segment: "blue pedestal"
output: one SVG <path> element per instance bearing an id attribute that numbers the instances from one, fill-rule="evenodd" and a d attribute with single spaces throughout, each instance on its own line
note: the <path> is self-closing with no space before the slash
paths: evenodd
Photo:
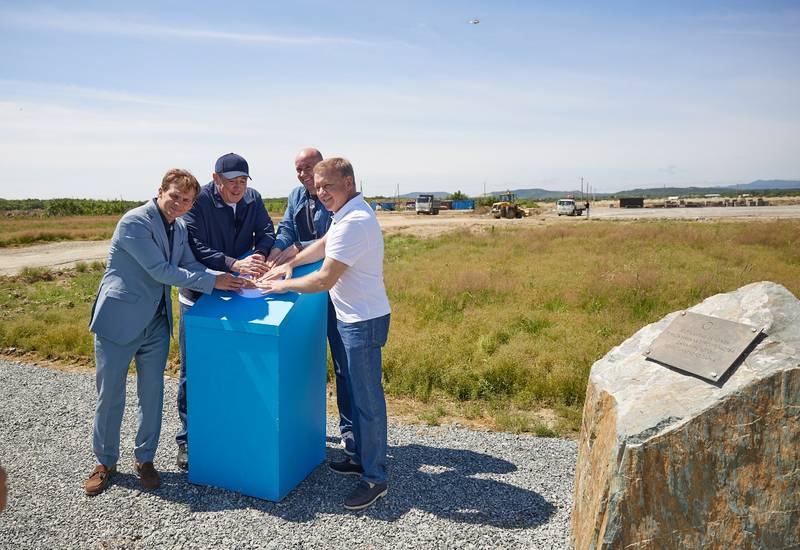
<path id="1" fill-rule="evenodd" d="M 235 293 L 214 290 L 213 294 L 201 297 L 185 316 L 187 359 L 187 392 L 190 462 L 188 480 L 193 483 L 215 486 L 273 501 L 280 500 L 307 476 L 325 457 L 326 339 L 327 293 L 270 295 L 262 298 L 245 298 Z M 319 269 L 319 263 L 295 269 L 295 277 Z"/>

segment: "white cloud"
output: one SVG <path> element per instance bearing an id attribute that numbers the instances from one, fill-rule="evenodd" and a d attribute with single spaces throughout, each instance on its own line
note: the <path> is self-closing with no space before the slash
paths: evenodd
<path id="1" fill-rule="evenodd" d="M 46 8 L 41 8 L 23 11 L 0 10 L 0 25 L 29 28 L 44 28 L 69 32 L 97 34 L 109 34 L 139 37 L 152 37 L 199 40 L 209 39 L 235 42 L 308 46 L 328 46 L 335 45 L 367 48 L 409 45 L 401 42 L 368 40 L 339 36 L 304 35 L 300 34 L 286 35 L 271 33 L 228 32 L 155 23 L 144 21 L 140 17 L 122 14 L 64 11 Z"/>
<path id="2" fill-rule="evenodd" d="M 800 167 L 794 151 L 800 150 L 800 134 L 796 117 L 777 120 L 773 115 L 727 109 L 727 104 L 711 105 L 708 97 L 670 97 L 671 91 L 649 92 L 640 97 L 614 96 L 620 84 L 593 82 L 586 93 L 575 92 L 574 81 L 525 91 L 521 85 L 502 94 L 502 84 L 464 80 L 429 83 L 426 87 L 336 86 L 306 90 L 285 90 L 278 87 L 250 87 L 244 96 L 228 102 L 196 94 L 184 102 L 172 97 L 142 96 L 123 91 L 0 80 L 0 196 L 8 198 L 65 196 L 142 199 L 149 196 L 165 170 L 174 166 L 191 169 L 202 182 L 208 178 L 217 156 L 235 150 L 250 161 L 255 187 L 266 196 L 285 196 L 296 183 L 292 163 L 295 152 L 305 146 L 316 146 L 327 156 L 342 155 L 354 162 L 357 179 L 364 179 L 368 193 L 392 194 L 398 182 L 402 193 L 430 189 L 481 194 L 485 180 L 488 190 L 533 186 L 573 190 L 580 175 L 586 177 L 599 191 L 644 186 L 665 180 L 664 166 L 680 166 L 679 173 L 668 176 L 671 184 L 689 184 L 705 181 L 744 181 L 765 176 L 763 170 L 786 177 L 797 177 Z"/>

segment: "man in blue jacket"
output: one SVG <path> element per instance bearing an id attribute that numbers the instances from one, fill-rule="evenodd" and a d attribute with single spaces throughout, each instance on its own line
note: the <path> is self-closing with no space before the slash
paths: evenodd
<path id="1" fill-rule="evenodd" d="M 275 239 L 274 227 L 258 191 L 248 187 L 249 169 L 247 161 L 238 154 L 228 153 L 217 159 L 211 181 L 202 188 L 191 210 L 184 216 L 189 232 L 189 243 L 198 261 L 213 270 L 258 277 L 267 270 L 266 259 L 272 249 Z M 181 364 L 177 406 L 182 426 L 175 439 L 178 445 L 177 466 L 184 470 L 188 470 L 188 432 L 187 427 L 186 356 L 184 314 L 195 302 L 200 295 L 190 289 L 182 289 L 179 295 L 180 309 L 179 341 Z"/>
<path id="2" fill-rule="evenodd" d="M 293 258 L 299 251 L 313 243 L 327 232 L 332 219 L 332 213 L 325 208 L 317 197 L 313 177 L 313 169 L 323 158 L 320 152 L 313 148 L 307 148 L 300 151 L 297 155 L 294 162 L 298 180 L 302 185 L 294 188 L 289 195 L 286 209 L 282 220 L 279 224 L 274 247 L 268 258 L 269 267 L 282 264 Z"/>
<path id="3" fill-rule="evenodd" d="M 152 465 L 160 433 L 163 402 L 163 375 L 168 355 L 172 323 L 171 285 L 190 288 L 208 294 L 215 288 L 230 290 L 241 288 L 245 281 L 227 274 L 214 276 L 196 261 L 189 246 L 186 226 L 180 218 L 191 206 L 199 190 L 199 185 L 193 175 L 184 170 L 172 169 L 164 176 L 156 198 L 126 213 L 118 223 L 112 239 L 107 264 L 92 311 L 90 325 L 95 345 L 97 401 L 93 429 L 93 448 L 98 464 L 85 483 L 86 495 L 97 495 L 107 488 L 119 457 L 120 431 L 124 408 L 126 383 L 129 364 L 135 357 L 138 401 L 138 429 L 135 441 L 135 470 L 144 489 L 154 489 L 160 486 L 160 477 Z"/>
<path id="4" fill-rule="evenodd" d="M 291 191 L 283 218 L 279 224 L 274 248 L 270 254 L 267 263 L 270 268 L 287 262 L 296 256 L 298 252 L 312 244 L 325 235 L 331 224 L 333 213 L 327 210 L 318 197 L 314 183 L 314 168 L 323 158 L 320 152 L 313 148 L 307 148 L 300 151 L 295 158 L 295 167 L 298 179 L 302 184 Z M 327 332 L 336 381 L 337 403 L 340 419 L 340 432 L 345 451 L 349 456 L 354 452 L 351 400 L 343 372 L 346 359 L 344 347 L 337 328 L 336 313 L 330 298 L 328 298 Z"/>

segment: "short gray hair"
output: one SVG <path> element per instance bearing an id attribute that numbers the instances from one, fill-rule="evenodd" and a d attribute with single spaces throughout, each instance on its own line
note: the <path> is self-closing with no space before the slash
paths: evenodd
<path id="1" fill-rule="evenodd" d="M 314 174 L 317 175 L 329 171 L 335 171 L 341 178 L 350 177 L 353 184 L 355 185 L 354 171 L 351 163 L 346 159 L 339 157 L 333 157 L 320 161 L 314 168 Z"/>

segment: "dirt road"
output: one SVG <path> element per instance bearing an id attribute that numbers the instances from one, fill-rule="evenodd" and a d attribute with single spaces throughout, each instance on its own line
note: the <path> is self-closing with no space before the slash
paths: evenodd
<path id="1" fill-rule="evenodd" d="M 69 268 L 80 262 L 89 262 L 97 260 L 106 261 L 110 240 L 101 241 L 69 241 L 15 248 L 0 248 L 0 275 L 15 275 L 25 267 Z M 386 234 L 401 234 L 430 237 L 461 227 L 473 230 L 495 225 L 532 225 L 546 223 L 537 217 L 518 220 L 494 219 L 489 216 L 469 213 L 449 212 L 434 216 L 418 216 L 411 213 L 394 213 L 387 212 L 377 215 Z"/>
<path id="2" fill-rule="evenodd" d="M 652 208 L 592 208 L 590 212 L 590 218 L 622 220 L 653 219 L 750 219 L 800 218 L 800 204 L 787 205 L 740 207 Z"/>
<path id="3" fill-rule="evenodd" d="M 110 241 L 70 241 L 60 242 L 16 248 L 6 248 L 0 249 L 0 275 L 14 275 L 25 267 L 36 267 L 65 268 L 74 266 L 77 262 L 105 261 L 108 253 Z"/>
<path id="4" fill-rule="evenodd" d="M 484 231 L 492 227 L 526 227 L 558 223 L 579 223 L 587 221 L 586 216 L 579 218 L 559 217 L 549 210 L 540 214 L 521 219 L 494 219 L 486 214 L 481 215 L 470 212 L 443 212 L 437 216 L 422 216 L 409 212 L 378 212 L 378 219 L 385 234 L 411 235 L 425 238 L 435 236 L 453 230 Z M 18 248 L 0 248 L 0 275 L 13 275 L 25 267 L 41 267 L 64 268 L 73 266 L 78 262 L 105 261 L 110 241 L 69 241 Z M 589 219 L 618 220 L 661 219 L 736 219 L 749 220 L 783 218 L 800 218 L 800 205 L 779 205 L 766 207 L 752 207 L 665 208 L 626 209 L 601 207 L 593 208 Z"/>

